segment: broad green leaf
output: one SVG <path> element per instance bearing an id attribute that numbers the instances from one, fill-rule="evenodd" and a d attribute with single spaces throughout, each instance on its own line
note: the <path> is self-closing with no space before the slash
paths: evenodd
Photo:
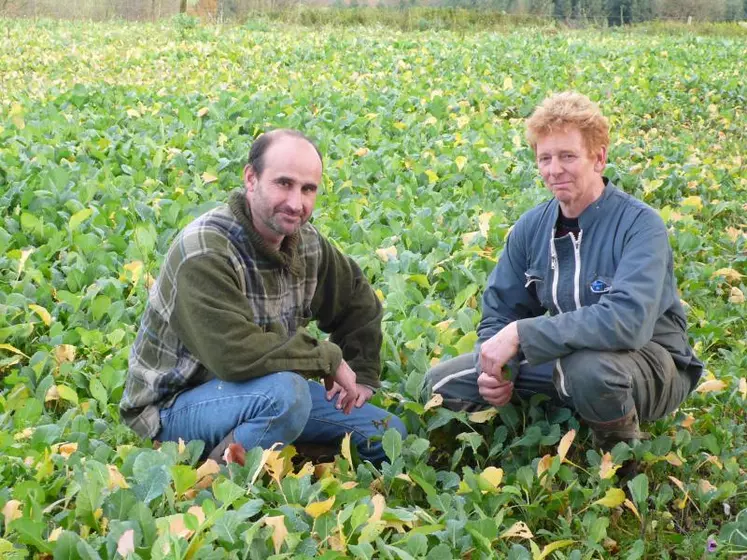
<path id="1" fill-rule="evenodd" d="M 402 437 L 398 430 L 392 429 L 388 429 L 384 434 L 382 441 L 383 448 L 390 462 L 393 462 L 400 457 L 402 449 Z"/>
<path id="2" fill-rule="evenodd" d="M 86 220 L 92 216 L 93 212 L 92 208 L 86 208 L 77 212 L 71 216 L 68 223 L 68 227 L 69 231 L 73 232 L 78 230 L 81 224 Z"/>

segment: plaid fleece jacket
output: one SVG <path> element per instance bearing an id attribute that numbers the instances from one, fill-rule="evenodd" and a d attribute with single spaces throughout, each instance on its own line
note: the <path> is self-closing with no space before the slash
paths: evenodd
<path id="1" fill-rule="evenodd" d="M 157 281 L 151 289 L 138 334 L 130 352 L 128 377 L 119 410 L 124 421 L 142 437 L 155 437 L 160 429 L 160 408 L 170 406 L 179 393 L 216 377 L 228 381 L 239 381 L 281 371 L 293 371 L 310 378 L 334 373 L 344 357 L 358 377 L 358 383 L 379 387 L 382 306 L 356 263 L 337 250 L 308 223 L 295 234 L 285 238 L 279 251 L 270 248 L 254 229 L 243 191 L 235 191 L 228 203 L 204 214 L 181 231 L 169 249 Z M 314 319 L 322 330 L 331 334 L 328 341 L 320 341 L 304 328 Z"/>

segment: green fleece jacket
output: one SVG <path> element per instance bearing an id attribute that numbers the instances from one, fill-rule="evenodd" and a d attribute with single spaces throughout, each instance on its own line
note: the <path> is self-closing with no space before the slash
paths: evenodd
<path id="1" fill-rule="evenodd" d="M 128 375 L 120 408 L 124 421 L 140 434 L 152 438 L 160 427 L 159 408 L 169 406 L 179 392 L 215 377 L 229 381 L 239 381 L 280 371 L 293 371 L 310 378 L 333 374 L 344 357 L 357 375 L 358 382 L 376 388 L 379 384 L 382 306 L 357 264 L 338 250 L 307 223 L 296 234 L 286 237 L 278 252 L 267 245 L 254 228 L 243 191 L 235 191 L 227 204 L 208 212 L 186 227 L 173 242 L 158 278 L 151 291 L 138 335 L 131 351 Z M 305 327 L 314 319 L 321 330 L 331 334 L 325 342 L 311 335 Z"/>

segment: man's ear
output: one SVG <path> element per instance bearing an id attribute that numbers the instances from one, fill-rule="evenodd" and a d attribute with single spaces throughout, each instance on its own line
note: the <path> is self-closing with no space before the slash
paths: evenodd
<path id="1" fill-rule="evenodd" d="M 244 177 L 244 184 L 248 192 L 253 192 L 256 186 L 257 181 L 257 177 L 255 173 L 254 169 L 251 165 L 247 164 L 244 168 L 243 179 Z"/>
<path id="2" fill-rule="evenodd" d="M 601 174 L 606 166 L 607 158 L 607 146 L 601 146 L 594 155 L 594 170 Z"/>

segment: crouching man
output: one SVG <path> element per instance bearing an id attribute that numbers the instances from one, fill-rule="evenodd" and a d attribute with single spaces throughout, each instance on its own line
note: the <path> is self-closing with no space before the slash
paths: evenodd
<path id="1" fill-rule="evenodd" d="M 362 458 L 378 464 L 385 458 L 379 436 L 389 427 L 407 435 L 400 419 L 368 403 L 379 384 L 382 306 L 355 261 L 340 252 L 309 223 L 322 177 L 322 158 L 316 146 L 301 133 L 291 130 L 276 130 L 259 136 L 251 147 L 243 176 L 244 189 L 232 193 L 227 203 L 201 216 L 179 233 L 169 250 L 157 280 L 150 293 L 138 335 L 130 353 L 129 369 L 120 409 L 123 420 L 141 436 L 162 440 L 203 440 L 210 457 L 219 461 L 230 443 L 238 442 L 245 448 L 291 442 L 335 445 L 349 432 Z M 325 342 L 312 336 L 305 327 L 313 320 L 331 336 Z M 324 379 L 324 387 L 314 379 Z"/>
<path id="2" fill-rule="evenodd" d="M 515 391 L 524 396 L 542 392 L 573 407 L 592 430 L 594 447 L 608 450 L 621 440 L 632 444 L 640 438 L 639 421 L 653 421 L 675 410 L 694 387 L 704 368 L 688 344 L 685 315 L 676 290 L 672 253 L 664 223 L 653 208 L 617 189 L 602 173 L 606 164 L 609 135 L 608 121 L 587 97 L 576 93 L 560 93 L 545 100 L 527 121 L 527 138 L 536 156 L 537 167 L 553 198 L 522 215 L 511 231 L 483 296 L 483 311 L 475 353 L 455 358 L 433 367 L 426 379 L 432 391 L 441 394 L 447 407 L 470 410 L 507 404 Z"/>

